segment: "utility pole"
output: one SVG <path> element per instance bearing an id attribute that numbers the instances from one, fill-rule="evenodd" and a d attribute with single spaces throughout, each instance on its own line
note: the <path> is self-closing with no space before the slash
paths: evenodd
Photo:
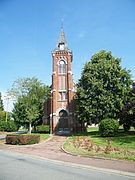
<path id="1" fill-rule="evenodd" d="M 7 106 L 6 107 L 6 123 L 8 119 L 8 109 L 9 101 L 9 97 L 7 95 L 6 100 L 7 105 L 6 103 Z"/>

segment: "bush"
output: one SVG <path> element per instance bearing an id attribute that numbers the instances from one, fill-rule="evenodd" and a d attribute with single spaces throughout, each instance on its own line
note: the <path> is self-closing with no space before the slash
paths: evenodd
<path id="1" fill-rule="evenodd" d="M 101 121 L 99 125 L 99 134 L 102 136 L 107 137 L 114 136 L 118 133 L 119 125 L 118 121 L 114 119 L 105 119 Z"/>
<path id="2" fill-rule="evenodd" d="M 6 131 L 9 132 L 13 132 L 17 131 L 18 128 L 17 127 L 14 121 L 8 121 L 7 124 Z"/>
<path id="3" fill-rule="evenodd" d="M 36 132 L 39 133 L 48 133 L 49 131 L 49 125 L 38 125 L 40 126 L 36 126 Z"/>
<path id="4" fill-rule="evenodd" d="M 6 124 L 8 124 L 4 121 L 0 121 L 0 131 L 5 131 L 6 127 Z"/>
<path id="5" fill-rule="evenodd" d="M 17 131 L 17 127 L 14 121 L 6 121 L 8 122 L 4 121 L 0 121 L 0 131 L 12 132 Z"/>
<path id="6" fill-rule="evenodd" d="M 5 121 L 6 117 L 6 112 L 4 111 L 0 111 L 0 121 Z"/>
<path id="7" fill-rule="evenodd" d="M 123 124 L 124 131 L 127 132 L 130 130 L 130 125 L 125 123 L 126 124 Z"/>
<path id="8" fill-rule="evenodd" d="M 15 134 L 8 134 L 6 137 L 6 142 L 7 144 L 18 145 L 25 145 L 39 143 L 40 139 L 40 135 L 26 134 L 21 135 Z"/>

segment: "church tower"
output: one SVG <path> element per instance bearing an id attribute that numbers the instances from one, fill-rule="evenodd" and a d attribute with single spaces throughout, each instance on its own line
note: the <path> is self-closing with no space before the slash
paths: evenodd
<path id="1" fill-rule="evenodd" d="M 52 69 L 52 86 L 51 97 L 52 95 L 51 102 L 51 108 L 50 121 L 51 131 L 52 133 L 61 134 L 71 133 L 73 130 L 75 126 L 74 117 L 74 97 L 75 91 L 73 81 L 73 76 L 71 68 L 73 57 L 72 51 L 68 48 L 67 42 L 65 38 L 65 34 L 62 26 L 59 39 L 57 44 L 56 47 L 52 53 L 53 66 Z"/>

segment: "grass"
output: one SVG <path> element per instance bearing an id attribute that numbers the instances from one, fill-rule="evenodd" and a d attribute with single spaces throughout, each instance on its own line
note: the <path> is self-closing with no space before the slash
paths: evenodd
<path id="1" fill-rule="evenodd" d="M 49 138 L 49 134 L 40 134 L 41 141 L 44 141 L 48 139 Z"/>
<path id="2" fill-rule="evenodd" d="M 64 145 L 65 150 L 67 150 L 67 151 L 77 155 L 81 155 L 91 157 L 91 156 L 102 157 L 110 158 L 121 159 L 131 160 L 135 161 L 135 130 L 133 129 L 127 133 L 124 132 L 123 129 L 119 129 L 119 133 L 118 136 L 114 137 L 108 138 L 100 137 L 98 133 L 98 128 L 89 128 L 87 133 L 79 133 L 73 136 L 68 138 Z"/>
<path id="3" fill-rule="evenodd" d="M 39 134 L 40 136 L 40 142 L 42 142 L 48 139 L 49 138 L 49 134 L 44 134 L 40 133 L 42 134 L 38 133 L 31 133 L 34 134 Z"/>

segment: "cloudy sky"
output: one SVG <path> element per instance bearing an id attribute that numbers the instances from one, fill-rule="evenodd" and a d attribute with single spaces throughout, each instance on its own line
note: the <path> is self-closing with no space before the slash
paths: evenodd
<path id="1" fill-rule="evenodd" d="M 56 45 L 59 36 L 62 18 L 64 23 L 64 29 L 69 48 L 73 51 L 74 57 L 72 67 L 75 83 L 80 77 L 83 66 L 91 57 L 95 53 L 102 49 L 112 52 L 113 55 L 122 59 L 122 67 L 125 68 L 130 69 L 134 80 L 135 78 L 135 0 L 58 0 L 0 0 L 0 75 L 0 92 L 4 93 L 9 89 L 14 81 L 19 77 L 36 77 L 44 83 L 50 85 L 51 83 L 52 62 L 52 58 L 51 54 Z"/>

